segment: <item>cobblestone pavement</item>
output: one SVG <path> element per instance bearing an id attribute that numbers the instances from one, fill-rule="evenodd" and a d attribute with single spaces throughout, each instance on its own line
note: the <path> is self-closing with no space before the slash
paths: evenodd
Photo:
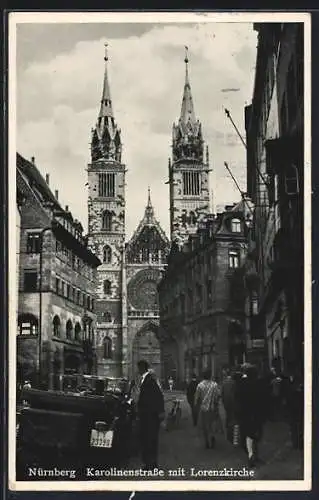
<path id="1" fill-rule="evenodd" d="M 189 407 L 184 393 L 165 393 L 166 415 L 176 397 L 181 400 L 182 416 L 179 426 L 167 431 L 164 423 L 160 431 L 159 456 L 159 467 L 165 470 L 178 470 L 180 466 L 180 473 L 185 472 L 180 476 L 172 476 L 168 479 L 177 480 L 181 479 L 204 480 L 203 476 L 196 476 L 190 474 L 193 467 L 196 472 L 202 470 L 223 470 L 224 468 L 238 470 L 248 469 L 247 464 L 247 456 L 242 448 L 236 448 L 226 440 L 222 433 L 216 435 L 216 445 L 214 449 L 205 449 L 202 438 L 197 428 L 193 426 Z M 263 438 L 260 445 L 259 453 L 261 461 L 254 471 L 254 475 L 250 477 L 244 477 L 244 479 L 273 480 L 299 480 L 303 478 L 303 469 L 302 452 L 292 449 L 289 439 L 289 434 L 287 424 L 280 422 L 272 422 L 265 425 Z M 134 458 L 130 465 L 134 467 L 142 465 L 138 458 Z M 205 479 L 225 479 L 216 477 L 209 477 Z M 228 478 L 234 480 L 233 476 Z"/>

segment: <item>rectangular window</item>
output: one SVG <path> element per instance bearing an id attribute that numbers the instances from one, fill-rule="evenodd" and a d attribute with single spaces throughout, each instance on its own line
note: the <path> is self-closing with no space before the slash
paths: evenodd
<path id="1" fill-rule="evenodd" d="M 68 283 L 67 285 L 67 298 L 70 299 L 71 297 L 71 287 Z"/>
<path id="2" fill-rule="evenodd" d="M 79 306 L 80 302 L 80 292 L 81 291 L 77 290 L 76 295 L 76 302 Z"/>
<path id="3" fill-rule="evenodd" d="M 258 313 L 258 298 L 256 297 L 252 297 L 251 300 L 251 315 L 257 315 Z"/>
<path id="4" fill-rule="evenodd" d="M 200 195 L 200 176 L 199 172 L 198 172 L 186 171 L 188 172 L 183 172 L 183 194 L 186 195 L 192 196 L 196 196 Z"/>
<path id="5" fill-rule="evenodd" d="M 56 278 L 56 288 L 55 286 L 56 290 L 56 293 L 59 294 L 60 292 L 60 279 L 58 278 Z"/>
<path id="6" fill-rule="evenodd" d="M 24 322 L 20 324 L 19 334 L 22 335 L 37 335 L 37 325 L 30 322 Z"/>
<path id="7" fill-rule="evenodd" d="M 27 236 L 27 253 L 40 253 L 40 234 L 38 233 L 29 233 Z"/>
<path id="8" fill-rule="evenodd" d="M 102 197 L 114 197 L 115 195 L 115 174 L 113 173 L 100 173 L 99 176 L 99 196 Z"/>
<path id="9" fill-rule="evenodd" d="M 238 250 L 230 250 L 229 253 L 229 267 L 232 268 L 238 268 L 240 263 L 239 252 Z"/>
<path id="10" fill-rule="evenodd" d="M 24 274 L 24 291 L 27 292 L 33 292 L 38 290 L 38 282 L 37 284 L 38 278 L 38 273 L 35 271 L 25 271 Z"/>

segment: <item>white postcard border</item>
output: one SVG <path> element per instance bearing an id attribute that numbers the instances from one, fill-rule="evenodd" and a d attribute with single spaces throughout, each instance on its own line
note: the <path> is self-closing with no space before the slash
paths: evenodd
<path id="1" fill-rule="evenodd" d="M 8 161 L 8 205 L 9 225 L 8 229 L 9 241 L 8 255 L 9 315 L 9 381 L 8 456 L 9 490 L 18 491 L 149 491 L 306 491 L 311 489 L 312 454 L 312 288 L 311 261 L 311 42 L 311 14 L 296 12 L 260 12 L 256 13 L 228 12 L 218 13 L 194 12 L 32 12 L 10 12 L 9 19 L 8 121 L 9 129 L 8 144 L 9 148 Z M 252 480 L 224 481 L 211 480 L 199 481 L 172 481 L 168 480 L 156 481 L 147 480 L 129 481 L 16 481 L 15 475 L 16 409 L 16 327 L 17 296 L 16 283 L 16 254 L 17 250 L 16 233 L 16 67 L 16 26 L 20 23 L 100 23 L 105 22 L 120 23 L 181 23 L 236 22 L 234 23 L 300 22 L 304 23 L 304 147 L 304 283 L 305 290 L 304 307 L 304 345 L 305 367 L 304 380 L 305 396 L 304 453 L 304 479 L 291 481 Z"/>

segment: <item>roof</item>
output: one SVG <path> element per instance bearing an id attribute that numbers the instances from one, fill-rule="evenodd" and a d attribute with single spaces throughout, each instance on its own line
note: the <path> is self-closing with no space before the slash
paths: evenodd
<path id="1" fill-rule="evenodd" d="M 27 160 L 18 153 L 17 152 L 16 161 L 17 166 L 20 170 L 28 179 L 31 183 L 35 184 L 37 188 L 45 199 L 53 203 L 56 209 L 64 211 L 54 195 L 38 169 L 35 164 Z"/>
<path id="2" fill-rule="evenodd" d="M 169 241 L 165 233 L 161 227 L 160 224 L 155 217 L 154 213 L 154 209 L 152 205 L 150 192 L 150 188 L 148 188 L 148 199 L 144 215 L 133 235 L 131 239 L 128 243 L 128 246 L 132 245 L 138 238 L 145 226 L 151 226 L 155 227 L 158 231 L 162 239 L 169 245 Z"/>

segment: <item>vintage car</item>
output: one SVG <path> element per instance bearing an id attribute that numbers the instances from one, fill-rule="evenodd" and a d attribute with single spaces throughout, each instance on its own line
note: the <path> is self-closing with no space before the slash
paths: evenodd
<path id="1" fill-rule="evenodd" d="M 97 466 L 104 468 L 110 466 L 122 466 L 126 464 L 130 455 L 133 421 L 135 417 L 134 403 L 130 397 L 129 384 L 125 379 L 103 379 L 102 377 L 84 376 L 77 385 L 71 385 L 71 381 L 67 379 L 64 389 L 60 391 L 47 391 L 29 388 L 23 391 L 24 408 L 20 411 L 19 427 L 17 433 L 17 480 L 41 479 L 37 477 L 30 477 L 28 472 L 30 467 L 55 467 L 77 469 L 77 478 L 84 479 L 86 467 Z"/>

